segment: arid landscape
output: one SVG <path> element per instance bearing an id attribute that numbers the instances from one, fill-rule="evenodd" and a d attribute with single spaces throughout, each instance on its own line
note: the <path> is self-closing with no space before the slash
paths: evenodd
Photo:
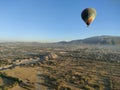
<path id="1" fill-rule="evenodd" d="M 8 43 L 1 43 L 0 46 L 0 90 L 119 90 L 120 88 L 120 84 L 119 86 L 120 80 L 120 50 L 119 45 L 103 45 L 97 44 L 99 45 L 89 44 L 78 44 L 62 43 L 64 42 L 56 43 L 40 43 L 32 42 L 34 43 L 16 42 L 10 42 Z"/>
<path id="2" fill-rule="evenodd" d="M 0 90 L 120 90 L 120 10 L 120 0 L 73 0 L 0 0 Z"/>

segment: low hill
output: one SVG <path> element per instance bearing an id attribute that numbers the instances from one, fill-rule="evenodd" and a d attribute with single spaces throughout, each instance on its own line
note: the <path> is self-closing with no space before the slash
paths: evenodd
<path id="1" fill-rule="evenodd" d="M 106 45 L 120 45 L 120 36 L 94 36 L 96 37 L 85 38 L 87 39 L 74 40 L 67 42 L 62 42 L 64 41 L 58 43 L 67 44 L 93 44 Z"/>

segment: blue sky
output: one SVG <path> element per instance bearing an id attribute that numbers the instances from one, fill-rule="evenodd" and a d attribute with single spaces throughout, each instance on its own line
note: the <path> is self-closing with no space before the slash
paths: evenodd
<path id="1" fill-rule="evenodd" d="M 77 39 L 81 39 L 93 36 L 108 35 L 116 36 L 120 36 L 120 10 L 120 0 L 0 0 L 0 40 L 7 41 L 29 41 L 48 42 L 59 41 L 68 40 L 66 41 Z M 93 22 L 88 28 L 81 18 L 81 13 L 83 9 L 87 8 L 88 7 L 92 7 L 96 9 L 97 13 L 96 19 Z"/>

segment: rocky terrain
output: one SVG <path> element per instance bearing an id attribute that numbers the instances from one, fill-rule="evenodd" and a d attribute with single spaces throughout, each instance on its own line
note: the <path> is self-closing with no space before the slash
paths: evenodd
<path id="1" fill-rule="evenodd" d="M 120 82 L 120 46 L 118 45 L 105 45 L 77 44 L 49 43 L 33 43 L 14 42 L 10 43 L 1 43 L 0 46 L 0 90 L 119 90 L 120 88 L 119 84 Z"/>

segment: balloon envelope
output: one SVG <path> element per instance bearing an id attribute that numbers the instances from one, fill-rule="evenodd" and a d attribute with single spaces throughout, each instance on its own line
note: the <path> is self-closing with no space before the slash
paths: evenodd
<path id="1" fill-rule="evenodd" d="M 96 10 L 93 8 L 87 8 L 83 10 L 81 14 L 81 16 L 83 20 L 87 25 L 88 27 L 91 23 L 91 21 L 92 23 L 96 16 Z"/>

